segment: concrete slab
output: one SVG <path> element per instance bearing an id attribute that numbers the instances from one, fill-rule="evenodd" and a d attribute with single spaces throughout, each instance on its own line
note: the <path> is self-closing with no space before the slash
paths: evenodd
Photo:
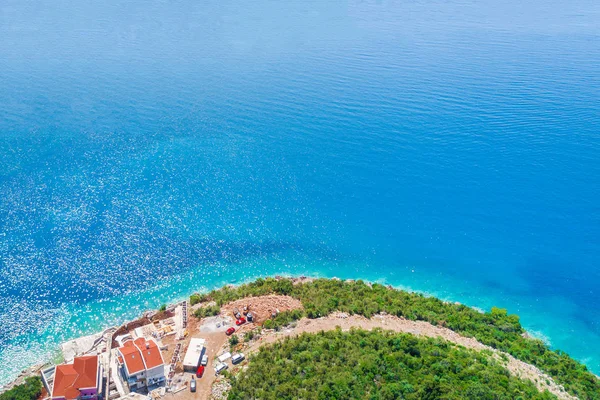
<path id="1" fill-rule="evenodd" d="M 69 341 L 62 344 L 60 346 L 65 362 L 69 363 L 73 361 L 74 357 L 86 354 L 88 352 L 93 349 L 94 345 L 103 337 L 102 333 L 86 336 Z"/>
<path id="2" fill-rule="evenodd" d="M 233 318 L 227 317 L 218 316 L 203 318 L 199 330 L 204 333 L 225 332 L 229 327 L 234 326 Z"/>

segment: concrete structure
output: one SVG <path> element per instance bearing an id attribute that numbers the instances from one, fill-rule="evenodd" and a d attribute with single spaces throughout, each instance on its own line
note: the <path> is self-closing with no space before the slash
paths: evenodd
<path id="1" fill-rule="evenodd" d="M 158 331 L 156 326 L 152 323 L 146 325 L 141 327 L 135 328 L 133 334 L 134 338 L 146 338 L 146 339 L 159 337 L 158 336 Z"/>
<path id="2" fill-rule="evenodd" d="M 72 364 L 66 364 L 60 365 L 55 368 L 52 386 L 51 398 L 58 400 L 95 400 L 101 398 L 100 392 L 102 387 L 102 368 L 96 355 L 81 357 L 75 357 Z"/>
<path id="3" fill-rule="evenodd" d="M 205 350 L 205 340 L 198 338 L 192 338 L 189 345 L 183 361 L 183 365 L 184 371 L 189 372 L 195 372 L 200 364 L 200 360 Z"/>
<path id="4" fill-rule="evenodd" d="M 159 348 L 156 342 L 152 339 L 137 338 L 139 339 L 126 341 L 118 350 L 118 355 L 117 359 L 121 372 L 131 391 L 145 391 L 165 384 L 166 379 L 164 362 Z"/>
<path id="5" fill-rule="evenodd" d="M 115 340 L 121 348 L 123 346 L 125 342 L 134 340 L 133 336 L 128 333 L 127 334 L 115 336 Z"/>
<path id="6" fill-rule="evenodd" d="M 47 393 L 51 394 L 52 392 L 52 387 L 54 380 L 54 375 L 56 368 L 57 367 L 53 365 L 50 367 L 45 368 L 40 371 L 42 382 L 47 392 Z"/>

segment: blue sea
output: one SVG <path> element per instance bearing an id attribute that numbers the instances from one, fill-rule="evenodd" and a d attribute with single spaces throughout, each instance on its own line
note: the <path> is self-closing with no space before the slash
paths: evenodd
<path id="1" fill-rule="evenodd" d="M 100 2 L 0 0 L 0 384 L 5 384 L 27 366 L 56 358 L 59 343 L 125 321 L 146 310 L 200 291 L 274 274 L 367 279 L 429 294 L 483 309 L 498 306 L 519 314 L 523 325 L 536 336 L 600 372 L 600 3 L 596 0 L 548 0 L 286 1 L 105 0 Z"/>

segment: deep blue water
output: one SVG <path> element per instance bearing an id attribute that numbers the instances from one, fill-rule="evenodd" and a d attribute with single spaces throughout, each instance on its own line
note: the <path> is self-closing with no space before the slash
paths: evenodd
<path id="1" fill-rule="evenodd" d="M 520 1 L 440 1 L 280 2 L 106 1 L 102 2 L 1 0 L 0 11 L 0 383 L 5 383 L 27 365 L 52 358 L 59 342 L 125 320 L 144 310 L 204 289 L 268 274 L 305 274 L 378 280 L 486 309 L 496 304 L 520 315 L 525 327 L 600 373 L 600 3 L 594 0 Z"/>

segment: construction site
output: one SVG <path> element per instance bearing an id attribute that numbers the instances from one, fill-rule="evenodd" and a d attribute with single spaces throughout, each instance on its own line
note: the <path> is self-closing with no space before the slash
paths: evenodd
<path id="1" fill-rule="evenodd" d="M 215 307 L 214 303 L 208 302 L 190 306 L 186 300 L 157 311 L 146 312 L 140 318 L 117 327 L 109 328 L 100 333 L 76 339 L 62 344 L 61 349 L 65 362 L 60 365 L 45 366 L 39 370 L 48 398 L 64 396 L 67 400 L 71 397 L 84 400 L 151 399 L 170 397 L 185 399 L 221 398 L 228 388 L 219 386 L 219 374 L 225 370 L 237 368 L 244 363 L 243 344 L 237 342 L 248 332 L 255 330 L 261 323 L 282 311 L 301 308 L 299 301 L 284 296 L 264 296 L 235 301 L 222 307 L 217 315 L 200 318 L 194 316 L 195 311 L 204 307 Z M 75 382 L 91 386 L 93 382 L 97 387 L 96 391 L 76 393 L 72 388 L 54 382 L 64 382 L 61 376 L 66 374 Z"/>

